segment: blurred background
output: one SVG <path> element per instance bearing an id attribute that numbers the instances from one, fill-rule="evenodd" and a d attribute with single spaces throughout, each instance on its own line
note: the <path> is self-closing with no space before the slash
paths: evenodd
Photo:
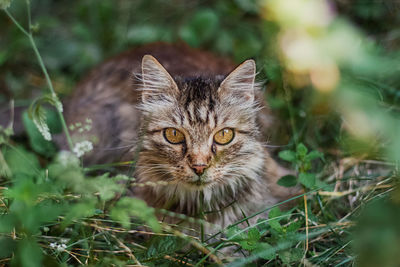
<path id="1" fill-rule="evenodd" d="M 399 266 L 400 240 L 400 229 L 398 217 L 400 213 L 400 193 L 396 188 L 400 155 L 400 49 L 400 2 L 395 0 L 219 0 L 215 1 L 197 0 L 142 0 L 92 0 L 70 1 L 32 0 L 31 4 L 32 30 L 36 44 L 48 70 L 56 92 L 61 100 L 69 95 L 77 82 L 87 74 L 90 69 L 107 58 L 132 47 L 158 41 L 173 43 L 181 42 L 231 58 L 238 63 L 249 58 L 256 59 L 259 80 L 264 82 L 265 97 L 275 117 L 276 122 L 270 137 L 271 148 L 277 152 L 284 149 L 293 150 L 301 141 L 311 150 L 319 151 L 324 154 L 324 160 L 313 163 L 311 168 L 317 174 L 319 185 L 332 185 L 324 191 L 347 192 L 323 203 L 327 205 L 321 214 L 316 212 L 322 221 L 343 221 L 351 217 L 354 222 L 362 218 L 360 226 L 334 235 L 340 242 L 335 243 L 330 264 L 350 265 L 357 261 L 362 266 Z M 15 107 L 28 107 L 33 100 L 48 90 L 46 82 L 28 39 L 4 13 L 0 11 L 0 111 L 4 122 L 9 110 L 9 100 L 14 99 Z M 25 29 L 28 24 L 26 1 L 14 0 L 7 10 Z M 55 153 L 33 149 L 43 160 L 51 158 Z M 25 136 L 13 141 L 32 148 Z M 355 231 L 361 239 L 346 246 L 348 240 L 353 240 Z M 318 199 L 312 205 L 321 205 Z"/>

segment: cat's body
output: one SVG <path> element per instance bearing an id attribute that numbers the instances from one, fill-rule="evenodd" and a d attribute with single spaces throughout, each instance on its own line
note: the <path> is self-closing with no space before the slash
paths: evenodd
<path id="1" fill-rule="evenodd" d="M 87 117 L 93 121 L 92 130 L 82 137 L 79 133 L 74 133 L 74 138 L 97 139 L 92 152 L 84 159 L 88 163 L 103 163 L 134 159 L 136 150 L 140 151 L 134 177 L 138 183 L 153 182 L 157 184 L 132 188 L 134 195 L 145 200 L 151 206 L 166 209 L 191 216 L 197 216 L 202 212 L 207 214 L 206 218 L 209 222 L 226 225 L 236 221 L 245 215 L 249 215 L 290 196 L 292 192 L 275 184 L 280 177 L 289 173 L 272 159 L 264 146 L 263 133 L 268 132 L 269 117 L 266 109 L 262 109 L 263 99 L 256 100 L 255 69 L 254 61 L 248 60 L 234 70 L 235 66 L 232 62 L 202 51 L 191 49 L 184 45 L 153 44 L 124 53 L 104 63 L 94 70 L 77 88 L 73 96 L 66 105 L 66 116 L 68 124 L 85 121 Z"/>

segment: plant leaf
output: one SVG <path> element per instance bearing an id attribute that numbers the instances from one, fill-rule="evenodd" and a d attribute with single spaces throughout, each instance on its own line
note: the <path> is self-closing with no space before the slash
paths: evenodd
<path id="1" fill-rule="evenodd" d="M 299 176 L 299 182 L 305 186 L 306 188 L 310 189 L 314 186 L 316 182 L 316 178 L 315 174 L 309 173 L 300 173 Z"/>
<path id="2" fill-rule="evenodd" d="M 296 160 L 296 155 L 294 151 L 289 150 L 286 150 L 279 152 L 278 156 L 282 159 L 286 161 L 293 162 Z"/>
<path id="3" fill-rule="evenodd" d="M 253 250 L 253 254 L 257 254 L 260 257 L 266 260 L 272 260 L 276 257 L 275 250 L 270 244 L 263 242 L 258 244 L 257 248 Z"/>
<path id="4" fill-rule="evenodd" d="M 297 178 L 295 176 L 291 175 L 285 175 L 278 180 L 277 184 L 281 186 L 288 187 L 292 187 L 296 185 L 297 183 Z"/>
<path id="5" fill-rule="evenodd" d="M 320 158 L 322 159 L 323 157 L 323 153 L 320 152 L 316 150 L 311 151 L 309 154 L 307 154 L 305 158 L 308 160 L 313 160 L 315 159 Z"/>
<path id="6" fill-rule="evenodd" d="M 160 225 L 154 213 L 154 209 L 150 207 L 142 200 L 136 198 L 128 197 L 123 197 L 118 201 L 116 205 L 112 210 L 110 214 L 111 218 L 120 222 L 125 228 L 129 228 L 130 222 L 130 217 L 133 216 L 137 217 L 149 225 L 154 231 L 159 232 L 161 229 Z"/>
<path id="7" fill-rule="evenodd" d="M 308 150 L 304 144 L 303 143 L 299 143 L 296 150 L 298 155 L 303 157 L 306 156 L 306 155 L 308 151 Z"/>

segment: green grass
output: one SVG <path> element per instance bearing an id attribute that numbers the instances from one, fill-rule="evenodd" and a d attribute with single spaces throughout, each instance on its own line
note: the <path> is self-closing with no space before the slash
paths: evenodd
<path id="1" fill-rule="evenodd" d="M 166 1 L 62 1 L 39 0 L 33 1 L 12 1 L 11 6 L 0 14 L 0 42 L 0 112 L 10 104 L 9 99 L 13 99 L 12 106 L 25 111 L 14 125 L 1 117 L 0 136 L 0 264 L 28 266 L 84 265 L 211 266 L 222 264 L 229 266 L 331 266 L 398 266 L 400 247 L 400 192 L 397 186 L 399 175 L 398 163 L 400 159 L 399 87 L 400 83 L 398 14 L 399 7 L 396 1 L 356 1 L 349 5 L 341 1 L 332 1 L 337 14 L 323 12 L 317 2 L 298 1 L 302 7 L 309 2 L 317 21 L 308 21 L 307 9 L 280 7 L 285 1 Z M 42 137 L 60 131 L 68 136 L 68 129 L 63 119 L 58 99 L 69 95 L 76 83 L 92 67 L 106 58 L 130 47 L 155 41 L 180 41 L 230 57 L 239 62 L 251 57 L 256 59 L 260 80 L 267 80 L 266 99 L 277 119 L 269 143 L 278 161 L 296 171 L 297 175 L 286 177 L 278 182 L 287 187 L 300 183 L 305 193 L 295 198 L 293 207 L 288 210 L 280 203 L 253 214 L 245 214 L 244 219 L 222 229 L 203 220 L 148 207 L 143 201 L 124 196 L 127 186 L 145 186 L 120 173 L 120 166 L 132 167 L 136 161 L 86 166 L 72 153 L 58 151 L 52 142 Z M 182 224 L 171 225 L 156 219 L 155 212 L 175 217 L 187 222 L 214 228 L 218 234 L 210 236 Z M 269 212 L 269 218 L 250 225 L 249 219 L 263 212 Z M 284 48 L 306 39 L 306 45 L 292 53 Z M 289 32 L 292 39 L 280 39 Z M 330 18 L 327 24 L 317 24 Z M 18 130 L 18 121 L 24 126 Z M 227 249 L 236 253 L 225 254 Z"/>

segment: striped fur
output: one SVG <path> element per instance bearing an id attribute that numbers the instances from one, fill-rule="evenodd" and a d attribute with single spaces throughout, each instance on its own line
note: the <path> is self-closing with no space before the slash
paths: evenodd
<path id="1" fill-rule="evenodd" d="M 137 187 L 132 188 L 134 195 L 143 199 L 151 206 L 166 209 L 191 216 L 198 216 L 202 211 L 207 212 L 207 218 L 209 222 L 227 225 L 243 217 L 243 213 L 248 215 L 289 196 L 292 192 L 276 185 L 277 179 L 289 172 L 276 164 L 263 146 L 264 134 L 268 132 L 271 119 L 262 99 L 257 93 L 259 86 L 254 80 L 256 73 L 254 61 L 250 60 L 246 61 L 235 69 L 233 63 L 203 51 L 192 49 L 184 45 L 172 45 L 159 43 L 141 47 L 110 59 L 96 68 L 79 84 L 71 98 L 66 103 L 66 117 L 68 124 L 83 122 L 89 117 L 93 122 L 92 129 L 86 133 L 72 132 L 74 140 L 92 140 L 94 144 L 94 151 L 84 157 L 84 164 L 95 164 L 125 160 L 131 160 L 136 156 L 137 143 L 141 143 L 135 175 L 139 183 L 154 182 L 162 182 L 162 185 Z M 163 129 L 169 127 L 177 128 L 186 136 L 186 142 L 178 145 L 168 144 L 163 135 Z M 234 129 L 235 135 L 232 142 L 223 146 L 213 143 L 213 137 L 216 132 L 226 127 Z M 209 166 L 200 180 L 190 166 L 195 162 L 206 162 Z M 66 147 L 65 141 L 61 140 L 59 145 Z"/>

